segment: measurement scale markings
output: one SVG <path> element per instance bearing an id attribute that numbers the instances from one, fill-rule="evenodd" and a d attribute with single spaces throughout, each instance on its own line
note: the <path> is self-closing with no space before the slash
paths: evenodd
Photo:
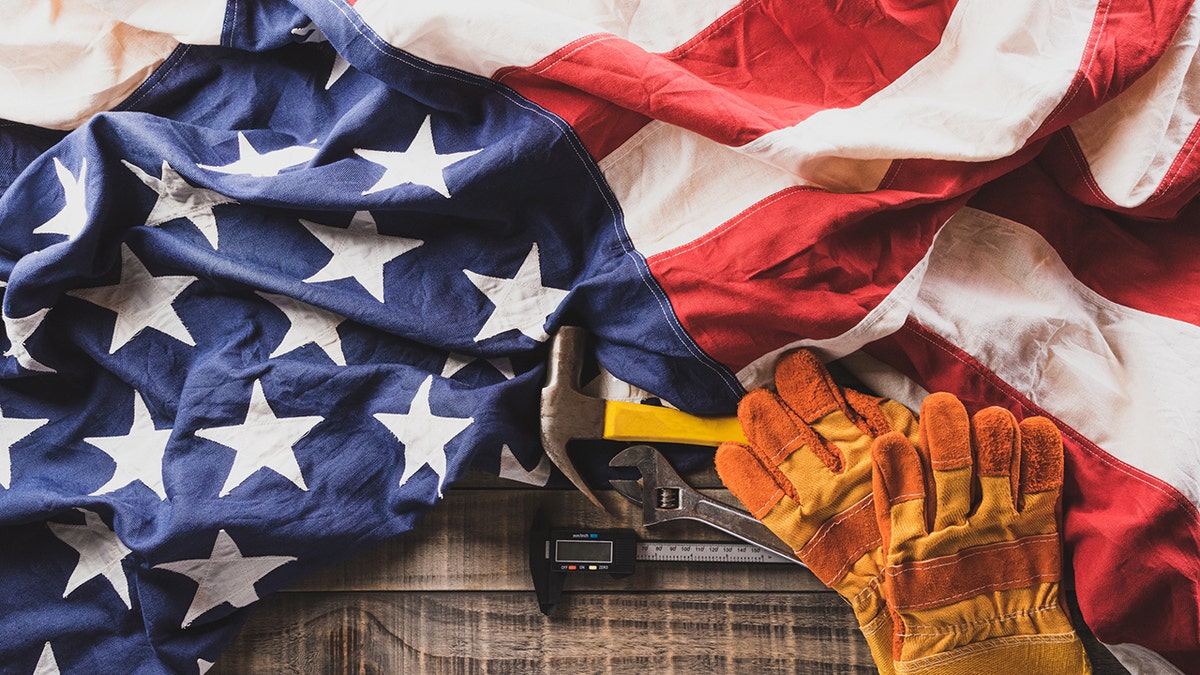
<path id="1" fill-rule="evenodd" d="M 641 541 L 637 543 L 636 557 L 638 561 L 743 563 L 790 563 L 794 562 L 765 548 L 746 544 L 675 542 Z"/>

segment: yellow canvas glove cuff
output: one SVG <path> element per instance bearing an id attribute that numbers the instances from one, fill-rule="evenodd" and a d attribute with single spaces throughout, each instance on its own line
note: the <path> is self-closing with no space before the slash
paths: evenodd
<path id="1" fill-rule="evenodd" d="M 990 407 L 969 418 L 961 402 L 949 394 L 933 394 L 922 405 L 919 443 L 902 434 L 889 433 L 873 443 L 874 505 L 886 555 L 884 582 L 895 631 L 892 659 L 897 673 L 948 674 L 992 672 L 1071 674 L 1091 672 L 1086 654 L 1061 602 L 1060 583 L 1062 564 L 1057 518 L 1063 471 L 1063 451 L 1060 433 L 1049 420 L 1034 416 L 1018 424 L 1010 412 Z"/>
<path id="2" fill-rule="evenodd" d="M 739 405 L 738 416 L 749 444 L 724 443 L 716 453 L 716 468 L 725 486 L 759 519 L 792 548 L 817 577 L 850 603 L 881 673 L 892 673 L 891 645 L 893 626 L 883 595 L 881 575 L 885 562 L 873 501 L 871 481 L 871 444 L 880 435 L 894 431 L 916 440 L 917 427 L 913 414 L 897 403 L 839 387 L 813 353 L 801 350 L 783 357 L 775 372 L 776 393 L 765 390 L 750 392 Z"/>

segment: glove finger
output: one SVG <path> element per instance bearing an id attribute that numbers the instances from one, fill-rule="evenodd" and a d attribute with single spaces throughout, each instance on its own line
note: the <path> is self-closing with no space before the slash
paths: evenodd
<path id="1" fill-rule="evenodd" d="M 841 454 L 822 439 L 807 425 L 795 417 L 795 413 L 775 394 L 766 390 L 755 390 L 744 396 L 738 407 L 738 417 L 753 452 L 757 453 L 763 463 L 775 467 L 787 461 L 790 473 L 805 479 L 811 472 L 824 469 L 837 473 L 841 471 L 843 466 Z M 806 447 L 808 452 L 796 453 Z"/>
<path id="2" fill-rule="evenodd" d="M 761 456 L 746 445 L 735 442 L 726 442 L 717 448 L 715 456 L 715 467 L 721 481 L 740 502 L 760 521 L 780 499 L 786 496 L 796 499 L 794 488 L 775 466 L 763 463 Z M 775 531 L 784 541 L 795 547 L 795 543 L 787 538 L 788 533 Z"/>
<path id="3" fill-rule="evenodd" d="M 887 419 L 879 407 L 878 399 L 850 390 L 844 390 L 835 382 L 822 362 L 811 351 L 799 350 L 786 355 L 775 368 L 776 387 L 782 400 L 793 413 L 799 424 L 810 427 L 813 436 L 821 440 L 812 444 L 815 453 L 834 471 L 840 473 L 843 465 L 866 466 L 870 445 L 862 438 L 872 439 L 890 430 Z M 848 397 L 853 397 L 858 409 L 848 401 Z M 821 450 L 822 445 L 828 453 Z"/>
<path id="4" fill-rule="evenodd" d="M 981 495 L 981 501 L 975 516 L 984 519 L 1000 518 L 1009 519 L 1016 511 L 1017 484 L 1020 476 L 1020 438 L 1015 417 L 1007 410 L 997 407 L 990 407 L 977 412 L 973 419 L 973 430 L 976 449 Z"/>
<path id="5" fill-rule="evenodd" d="M 1058 493 L 1063 488 L 1064 454 L 1061 432 L 1049 419 L 1040 416 L 1027 418 L 1021 421 L 1019 425 L 1021 440 L 1021 469 L 1019 491 L 1019 499 L 1023 502 L 1028 495 L 1044 492 Z"/>
<path id="6" fill-rule="evenodd" d="M 941 392 L 929 395 L 922 404 L 920 419 L 920 444 L 928 456 L 933 476 L 935 499 L 933 528 L 940 529 L 964 523 L 972 505 L 971 485 L 972 471 L 970 420 L 966 409 L 959 399 L 949 393 Z"/>
<path id="7" fill-rule="evenodd" d="M 897 430 L 905 425 L 911 418 L 911 412 L 903 409 L 906 419 L 902 420 L 890 419 L 886 413 L 882 410 L 881 405 L 886 399 L 869 395 L 850 389 L 843 389 L 843 395 L 850 408 L 857 415 L 849 415 L 864 432 L 873 439 L 893 430 Z"/>
<path id="8" fill-rule="evenodd" d="M 802 349 L 788 354 L 777 364 L 775 374 L 776 389 L 780 396 L 795 413 L 806 423 L 811 424 L 834 410 L 846 412 L 852 410 L 843 395 L 840 387 L 835 383 L 822 362 L 810 351 Z"/>
<path id="9" fill-rule="evenodd" d="M 872 479 L 873 497 L 878 524 L 887 552 L 905 551 L 909 542 L 926 534 L 925 505 L 926 493 L 921 456 L 907 437 L 898 432 L 890 432 L 875 440 L 872 446 Z"/>

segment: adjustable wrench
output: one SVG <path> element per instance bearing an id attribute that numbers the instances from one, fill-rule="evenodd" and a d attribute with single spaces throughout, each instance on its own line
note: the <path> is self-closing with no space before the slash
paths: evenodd
<path id="1" fill-rule="evenodd" d="M 688 519 L 700 521 L 747 542 L 769 550 L 790 561 L 802 564 L 790 547 L 749 513 L 708 497 L 698 492 L 685 482 L 656 448 L 646 445 L 637 445 L 623 450 L 610 461 L 610 467 L 637 467 L 643 476 L 640 480 L 610 480 L 612 487 L 629 500 L 643 506 L 643 525 L 647 526 L 678 519 Z"/>

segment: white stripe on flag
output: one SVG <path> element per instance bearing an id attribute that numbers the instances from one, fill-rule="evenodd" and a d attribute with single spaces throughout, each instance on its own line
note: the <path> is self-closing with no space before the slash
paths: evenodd
<path id="1" fill-rule="evenodd" d="M 938 47 L 893 82 L 858 106 L 822 110 L 794 126 L 770 132 L 742 146 L 743 150 L 813 183 L 835 191 L 856 192 L 874 190 L 887 171 L 889 160 L 910 157 L 953 160 L 982 161 L 1005 157 L 1020 149 L 1070 92 L 1078 68 L 1088 69 L 1090 54 L 1085 52 L 1097 10 L 1097 0 L 963 0 L 956 5 Z"/>
<path id="2" fill-rule="evenodd" d="M 130 95 L 179 44 L 170 36 L 146 31 L 118 22 L 83 0 L 66 0 L 60 3 L 26 3 L 27 7 L 6 12 L 3 43 L 4 54 L 0 61 L 0 119 L 57 129 L 71 129 L 80 125 L 96 112 L 107 110 Z"/>
<path id="3" fill-rule="evenodd" d="M 1200 392 L 1194 384 L 1200 380 L 1200 327 L 1125 307 L 1105 299 L 1075 278 L 1049 243 L 1032 230 L 1016 222 L 969 208 L 956 214 L 939 232 L 912 316 L 922 325 L 954 344 L 1039 406 L 1116 458 L 1171 484 L 1194 504 L 1200 504 Z"/>
<path id="4" fill-rule="evenodd" d="M 1049 243 L 1029 227 L 995 215 L 968 208 L 958 212 L 940 229 L 928 254 L 893 291 L 854 328 L 834 338 L 793 343 L 760 358 L 737 374 L 747 389 L 768 385 L 777 355 L 799 346 L 811 347 L 832 360 L 899 328 L 907 314 L 973 358 L 1034 403 L 1122 462 L 1170 483 L 1194 505 L 1200 506 L 1200 394 L 1194 383 L 1200 380 L 1200 327 L 1126 307 L 1105 299 L 1075 278 Z"/>
<path id="5" fill-rule="evenodd" d="M 736 0 L 664 0 L 640 3 L 616 3 L 606 0 L 443 0 L 433 3 L 395 2 L 391 0 L 359 0 L 353 7 L 386 42 L 430 61 L 486 76 L 508 66 L 528 67 L 576 40 L 626 39 L 652 52 L 667 51 L 683 43 L 737 4 Z"/>
<path id="6" fill-rule="evenodd" d="M 650 52 L 666 52 L 684 43 L 732 9 L 741 4 L 735 0 L 656 0 L 636 2 L 614 2 L 610 0 L 525 0 L 526 4 L 537 6 L 550 13 L 574 17 L 597 27 L 597 31 L 610 33 L 634 43 Z"/>
<path id="7" fill-rule="evenodd" d="M 655 121 L 648 124 L 598 164 L 623 209 L 626 227 L 635 247 L 647 257 L 684 245 L 711 232 L 753 204 L 785 188 L 800 184 L 794 176 L 699 135 L 669 124 Z"/>
<path id="8" fill-rule="evenodd" d="M 1160 187 L 1168 170 L 1185 145 L 1200 119 L 1200 10 L 1200 6 L 1194 5 L 1162 58 L 1129 88 L 1112 100 L 1073 123 L 1070 128 L 1078 143 L 1097 187 L 1110 200 L 1119 206 L 1131 208 L 1140 206 Z"/>
<path id="9" fill-rule="evenodd" d="M 1127 669 L 1134 675 L 1184 675 L 1179 669 L 1155 652 L 1143 646 L 1131 643 L 1104 645 L 1121 663 Z"/>
<path id="10" fill-rule="evenodd" d="M 160 0 L 83 0 L 88 4 L 98 9 L 124 24 L 144 30 L 171 36 L 179 42 L 196 45 L 220 45 L 227 12 L 228 0 L 189 0 L 185 2 L 164 2 Z"/>

